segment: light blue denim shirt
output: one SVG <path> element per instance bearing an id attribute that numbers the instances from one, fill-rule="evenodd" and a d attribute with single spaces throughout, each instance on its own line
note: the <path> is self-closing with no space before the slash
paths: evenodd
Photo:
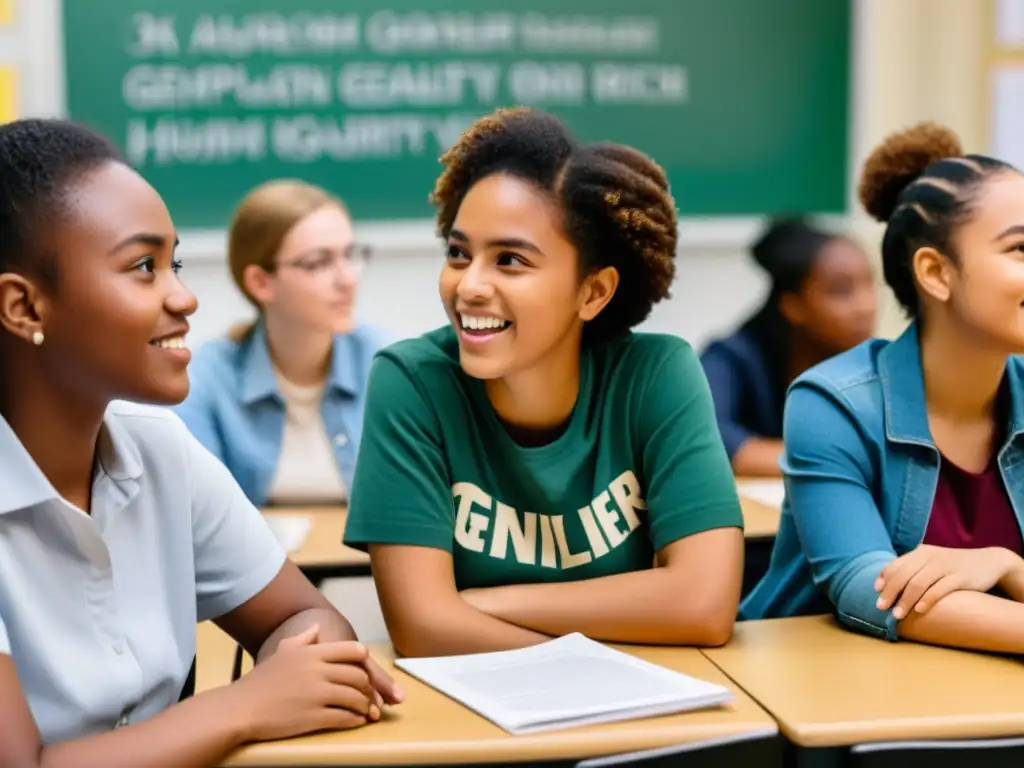
<path id="1" fill-rule="evenodd" d="M 912 324 L 896 341 L 872 340 L 812 368 L 796 380 L 788 393 L 784 418 L 785 451 L 781 464 L 785 479 L 786 497 L 769 571 L 741 605 L 740 618 L 753 619 L 834 612 L 840 622 L 855 630 L 896 641 L 898 625 L 890 610 L 878 610 L 874 582 L 887 563 L 922 544 L 937 489 L 940 458 L 928 426 L 917 324 Z M 1005 383 L 1010 399 L 1007 440 L 998 453 L 998 465 L 1017 519 L 1024 526 L 1024 375 L 1024 361 L 1015 357 L 1008 361 Z"/>
<path id="2" fill-rule="evenodd" d="M 240 342 L 225 338 L 208 342 L 198 349 L 189 367 L 190 395 L 175 410 L 196 437 L 228 468 L 252 503 L 258 506 L 265 504 L 281 452 L 286 410 L 269 355 L 265 327 L 259 321 L 250 335 Z M 322 416 L 338 467 L 347 486 L 351 488 L 362 429 L 364 399 L 369 367 L 374 355 L 388 341 L 382 332 L 370 326 L 358 326 L 353 332 L 335 336 L 330 370 L 321 408 Z"/>

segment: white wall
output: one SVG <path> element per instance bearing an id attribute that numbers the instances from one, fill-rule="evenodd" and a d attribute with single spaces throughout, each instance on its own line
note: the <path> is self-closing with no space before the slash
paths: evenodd
<path id="1" fill-rule="evenodd" d="M 856 63 L 858 97 L 854 128 L 854 167 L 858 169 L 869 151 L 887 134 L 922 120 L 935 120 L 956 130 L 968 151 L 988 152 L 985 127 L 987 123 L 983 52 L 987 23 L 992 20 L 992 0 L 855 0 L 857 10 L 859 59 Z M 905 320 L 888 290 L 883 290 L 878 334 L 892 336 L 904 328 Z M 853 201 L 851 226 L 862 240 L 878 246 L 883 228 L 867 218 Z"/>

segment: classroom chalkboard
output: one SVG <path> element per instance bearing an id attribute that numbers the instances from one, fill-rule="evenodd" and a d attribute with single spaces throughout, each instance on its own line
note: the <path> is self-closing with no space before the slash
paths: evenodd
<path id="1" fill-rule="evenodd" d="M 624 141 L 649 153 L 667 169 L 680 213 L 694 216 L 749 215 L 778 212 L 840 213 L 846 209 L 852 0 L 73 0 L 63 0 L 63 22 L 68 116 L 104 132 L 123 148 L 131 161 L 163 193 L 179 228 L 223 228 L 246 190 L 271 177 L 301 177 L 343 196 L 357 220 L 421 219 L 432 215 L 427 198 L 439 170 L 438 157 L 470 121 L 500 105 L 529 104 L 559 114 L 582 139 Z"/>

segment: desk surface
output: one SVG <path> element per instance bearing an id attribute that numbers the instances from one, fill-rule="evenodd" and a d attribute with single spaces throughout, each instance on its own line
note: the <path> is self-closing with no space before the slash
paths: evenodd
<path id="1" fill-rule="evenodd" d="M 379 722 L 359 729 L 247 746 L 233 754 L 224 765 L 239 766 L 298 765 L 441 764 L 574 759 L 692 742 L 730 735 L 778 732 L 775 722 L 697 650 L 647 647 L 625 647 L 638 656 L 693 676 L 729 686 L 737 697 L 730 705 L 696 712 L 533 735 L 513 736 L 469 710 L 392 666 L 393 653 L 388 646 L 371 646 L 374 657 L 390 670 L 407 692 L 407 700 Z"/>
<path id="2" fill-rule="evenodd" d="M 732 641 L 725 647 L 702 652 L 776 718 L 784 734 L 794 743 L 809 747 L 844 746 L 873 741 L 992 738 L 1024 735 L 1024 664 L 1015 660 L 906 642 L 893 643 L 846 631 L 828 615 L 737 623 Z"/>
<path id="3" fill-rule="evenodd" d="M 740 500 L 744 523 L 744 538 L 751 539 L 774 538 L 778 530 L 781 514 L 781 510 L 761 502 L 741 496 Z"/>
<path id="4" fill-rule="evenodd" d="M 209 620 L 197 624 L 196 659 L 196 670 L 195 693 L 200 693 L 230 684 L 237 645 L 231 637 Z"/>
<path id="5" fill-rule="evenodd" d="M 306 507 L 296 508 L 272 507 L 263 509 L 264 517 L 271 518 L 278 516 L 300 516 L 308 518 L 311 522 L 311 527 L 301 548 L 290 553 L 291 560 L 300 567 L 329 566 L 369 565 L 368 554 L 342 544 L 347 514 L 345 507 Z"/>

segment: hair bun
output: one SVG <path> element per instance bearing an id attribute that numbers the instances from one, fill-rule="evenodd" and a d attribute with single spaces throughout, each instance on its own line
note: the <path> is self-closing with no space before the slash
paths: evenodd
<path id="1" fill-rule="evenodd" d="M 947 158 L 963 156 L 963 149 L 959 138 L 951 129 L 931 122 L 924 122 L 904 130 L 889 134 L 867 159 L 862 171 L 859 187 L 859 198 L 864 208 L 872 217 L 881 222 L 887 222 L 895 211 L 900 193 L 934 163 Z"/>
<path id="2" fill-rule="evenodd" d="M 814 256 L 832 237 L 828 234 L 812 227 L 800 217 L 785 217 L 772 220 L 767 228 L 751 248 L 752 259 L 776 282 L 795 267 L 813 260 Z"/>

